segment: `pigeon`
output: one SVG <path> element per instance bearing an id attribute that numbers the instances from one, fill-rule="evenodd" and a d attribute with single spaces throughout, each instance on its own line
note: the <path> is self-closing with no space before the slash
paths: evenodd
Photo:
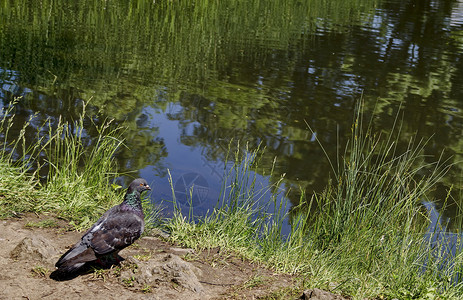
<path id="1" fill-rule="evenodd" d="M 122 203 L 111 208 L 103 214 L 99 220 L 82 236 L 81 240 L 65 253 L 61 257 L 55 265 L 58 271 L 64 273 L 73 273 L 78 270 L 88 262 L 97 262 L 104 265 L 110 262 L 118 261 L 118 252 L 131 244 L 140 237 L 144 229 L 144 216 L 140 196 L 143 191 L 151 190 L 145 179 L 139 178 L 130 183 Z"/>

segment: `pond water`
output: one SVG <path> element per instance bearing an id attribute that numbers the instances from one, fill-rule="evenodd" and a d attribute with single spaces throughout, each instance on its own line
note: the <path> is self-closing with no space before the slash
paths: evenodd
<path id="1" fill-rule="evenodd" d="M 97 124 L 109 117 L 126 128 L 125 138 L 128 149 L 119 150 L 117 158 L 121 171 L 146 178 L 155 188 L 152 194 L 154 202 L 173 199 L 167 169 L 171 175 L 178 200 L 183 203 L 187 192 L 192 185 L 195 214 L 202 214 L 215 205 L 219 196 L 227 152 L 240 141 L 241 147 L 265 147 L 257 183 L 263 186 L 276 182 L 285 174 L 284 187 L 292 189 L 289 198 L 292 205 L 298 204 L 300 187 L 308 194 L 321 191 L 332 174 L 325 154 L 314 138 L 319 139 L 332 160 L 350 137 L 355 104 L 363 96 L 365 115 L 374 115 L 373 126 L 377 132 L 389 132 L 398 113 L 403 120 L 398 145 L 408 145 L 410 138 L 429 140 L 424 153 L 429 161 L 436 161 L 442 152 L 456 164 L 433 193 L 437 200 L 444 200 L 448 186 L 452 186 L 453 199 L 460 202 L 463 146 L 463 1 L 406 1 L 390 0 L 322 1 L 248 1 L 159 1 L 85 0 L 73 3 L 62 0 L 6 0 L 0 6 L 0 105 L 5 106 L 15 97 L 22 96 L 16 111 L 20 122 L 36 112 L 36 125 L 47 118 L 74 120 L 82 110 L 82 101 L 89 101 L 89 112 Z M 273 175 L 269 176 L 275 156 Z M 452 209 L 445 212 L 452 219 Z M 96 132 L 88 130 L 89 137 Z"/>

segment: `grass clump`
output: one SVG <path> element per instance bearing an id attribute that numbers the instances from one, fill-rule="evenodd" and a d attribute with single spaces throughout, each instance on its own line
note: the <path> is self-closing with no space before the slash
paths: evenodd
<path id="1" fill-rule="evenodd" d="M 332 164 L 335 175 L 323 192 L 308 199 L 302 196 L 300 206 L 291 210 L 291 231 L 288 237 L 282 237 L 281 229 L 287 215 L 282 214 L 285 210 L 285 202 L 278 200 L 278 190 L 281 180 L 269 188 L 272 195 L 267 202 L 262 203 L 264 190 L 257 188 L 255 173 L 258 163 L 258 151 L 235 154 L 235 163 L 223 187 L 221 204 L 198 222 L 189 216 L 184 216 L 179 212 L 164 225 L 172 232 L 171 239 L 192 248 L 211 248 L 218 247 L 236 252 L 247 258 L 266 264 L 278 271 L 296 274 L 305 288 L 317 287 L 352 296 L 356 299 L 370 298 L 431 299 L 454 297 L 463 295 L 462 285 L 452 280 L 461 268 L 462 254 L 458 254 L 453 258 L 435 253 L 442 246 L 431 242 L 426 233 L 430 221 L 420 204 L 449 168 L 442 162 L 427 163 L 423 154 L 425 143 L 411 140 L 405 149 L 399 150 L 398 139 L 393 139 L 394 129 L 388 137 L 374 136 L 370 123 L 364 124 L 360 105 L 352 128 L 352 137 L 336 167 Z M 270 209 L 275 213 L 267 213 Z"/>
<path id="2" fill-rule="evenodd" d="M 112 129 L 110 120 L 99 126 L 95 125 L 98 134 L 95 140 L 85 138 L 84 131 L 83 116 L 73 124 L 58 122 L 57 128 L 49 133 L 52 142 L 48 143 L 45 153 L 50 167 L 47 178 L 46 191 L 51 194 L 56 195 L 57 210 L 60 216 L 74 221 L 79 220 L 79 226 L 84 227 L 90 225 L 95 216 L 99 216 L 109 207 L 119 203 L 122 198 L 119 191 L 109 188 L 111 182 L 115 176 L 116 165 L 114 159 L 115 151 L 122 145 L 121 132 L 120 128 Z"/>
<path id="3" fill-rule="evenodd" d="M 46 193 L 37 189 L 39 183 L 37 179 L 35 179 L 20 171 L 15 167 L 3 162 L 0 162 L 0 218 L 13 217 L 11 216 L 18 217 L 22 212 L 35 211 L 37 212 L 48 209 L 50 209 L 54 206 L 46 201 Z"/>
<path id="4" fill-rule="evenodd" d="M 48 268 L 38 265 L 31 269 L 33 275 L 40 277 L 46 277 L 50 272 L 50 270 Z"/>
<path id="5" fill-rule="evenodd" d="M 97 133 L 97 139 L 90 139 L 86 134 L 84 127 L 84 120 L 90 119 L 86 117 L 86 104 L 84 103 L 82 113 L 78 120 L 71 122 L 65 122 L 60 119 L 54 124 L 50 121 L 46 121 L 41 126 L 31 127 L 32 116 L 30 121 L 24 124 L 18 137 L 10 138 L 9 133 L 14 123 L 14 107 L 15 103 L 11 103 L 2 113 L 0 120 L 1 145 L 0 156 L 0 218 L 18 215 L 25 212 L 53 212 L 59 217 L 70 221 L 78 229 L 88 226 L 108 208 L 120 202 L 122 198 L 122 191 L 109 188 L 111 182 L 117 176 L 114 153 L 122 144 L 122 129 L 112 125 L 110 121 L 106 121 L 99 125 L 92 123 L 94 129 Z"/>
<path id="6" fill-rule="evenodd" d="M 15 103 L 11 103 L 9 107 L 3 111 L 0 117 L 0 148 L 0 218 L 16 216 L 25 211 L 39 211 L 42 209 L 50 209 L 45 200 L 46 194 L 36 188 L 41 184 L 35 176 L 30 176 L 27 172 L 29 168 L 32 155 L 37 154 L 38 145 L 42 142 L 37 142 L 35 147 L 28 147 L 26 150 L 25 141 L 25 132 L 30 123 L 29 121 L 24 125 L 16 139 L 8 141 L 8 134 L 13 124 L 14 118 L 13 109 Z M 16 160 L 14 154 L 18 155 L 19 148 L 21 148 L 22 156 Z"/>

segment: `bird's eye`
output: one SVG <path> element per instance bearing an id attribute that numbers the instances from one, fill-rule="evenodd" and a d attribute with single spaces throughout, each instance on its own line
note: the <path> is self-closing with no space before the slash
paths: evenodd
<path id="1" fill-rule="evenodd" d="M 140 186 L 143 186 L 143 183 L 140 183 Z"/>

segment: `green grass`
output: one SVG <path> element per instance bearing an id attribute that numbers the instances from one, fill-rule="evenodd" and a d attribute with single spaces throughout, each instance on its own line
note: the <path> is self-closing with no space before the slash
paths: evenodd
<path id="1" fill-rule="evenodd" d="M 280 200 L 284 177 L 278 178 L 271 187 L 260 187 L 256 181 L 263 150 L 235 151 L 233 167 L 227 170 L 217 207 L 200 219 L 194 218 L 192 210 L 185 216 L 177 209 L 172 217 L 154 225 L 169 229 L 171 241 L 197 249 L 208 249 L 219 247 L 225 253 L 233 252 L 240 256 L 265 265 L 277 271 L 296 275 L 296 289 L 288 288 L 268 296 L 272 298 L 292 297 L 291 293 L 307 288 L 322 288 L 358 299 L 368 298 L 391 299 L 455 299 L 463 296 L 463 285 L 453 281 L 454 273 L 463 271 L 463 254 L 458 252 L 455 257 L 448 257 L 438 250 L 446 245 L 430 245 L 424 234 L 429 223 L 426 211 L 418 204 L 428 197 L 429 192 L 447 171 L 448 166 L 438 160 L 432 164 L 424 155 L 424 142 L 411 140 L 408 146 L 401 150 L 393 136 L 394 132 L 389 136 L 374 135 L 369 123 L 363 123 L 360 105 L 352 129 L 352 137 L 344 152 L 332 166 L 334 176 L 324 191 L 309 198 L 302 195 L 300 205 L 287 213 L 287 202 Z M 52 212 L 70 222 L 78 229 L 86 228 L 109 207 L 121 201 L 123 191 L 111 183 L 118 173 L 113 159 L 116 149 L 122 146 L 121 129 L 113 126 L 110 121 L 98 126 L 93 124 L 99 135 L 95 141 L 88 141 L 84 134 L 85 104 L 81 118 L 73 123 L 60 122 L 54 127 L 46 123 L 38 130 L 33 142 L 26 141 L 26 133 L 31 123 L 25 123 L 20 136 L 9 140 L 8 134 L 14 121 L 14 104 L 4 112 L 0 122 L 2 136 L 0 158 L 0 218 L 16 216 L 26 212 Z M 149 224 L 159 219 L 158 212 L 150 206 L 145 197 L 144 204 Z M 290 236 L 282 237 L 282 224 L 289 219 L 292 226 Z M 39 181 L 39 171 L 47 171 L 47 181 Z M 29 226 L 46 227 L 53 223 L 45 222 Z"/>
<path id="2" fill-rule="evenodd" d="M 219 247 L 236 252 L 244 257 L 266 265 L 278 271 L 295 274 L 305 288 L 324 288 L 336 293 L 351 295 L 356 299 L 370 298 L 391 299 L 450 299 L 463 296 L 462 284 L 455 284 L 452 280 L 453 269 L 441 266 L 446 256 L 436 255 L 439 245 L 431 245 L 424 236 L 429 222 L 426 211 L 420 206 L 420 202 L 426 199 L 430 191 L 450 167 L 443 162 L 427 163 L 424 154 L 424 142 L 411 140 L 407 148 L 399 151 L 393 136 L 374 136 L 370 123 L 363 123 L 360 105 L 352 129 L 352 137 L 345 152 L 333 166 L 334 179 L 329 183 L 323 192 L 308 199 L 302 197 L 300 206 L 291 210 L 292 231 L 288 238 L 281 238 L 282 216 L 265 214 L 266 208 L 272 206 L 276 212 L 284 211 L 284 204 L 278 204 L 276 192 L 280 182 L 274 183 L 272 199 L 265 204 L 258 204 L 263 191 L 256 187 L 255 178 L 259 151 L 236 153 L 234 167 L 229 172 L 222 191 L 222 201 L 218 207 L 195 223 L 191 216 L 183 216 L 179 211 L 172 219 L 166 220 L 165 226 L 172 232 L 171 240 L 196 249 Z M 452 260 L 457 271 L 462 269 L 462 254 L 458 253 Z"/>
<path id="3" fill-rule="evenodd" d="M 35 116 L 32 116 L 30 121 L 24 124 L 17 138 L 11 139 L 9 134 L 14 122 L 15 101 L 4 110 L 0 116 L 0 218 L 19 216 L 23 213 L 32 212 L 36 213 L 51 212 L 57 217 L 67 220 L 78 230 L 88 227 L 110 207 L 120 203 L 125 191 L 113 181 L 119 176 L 114 158 L 116 150 L 124 146 L 122 137 L 123 129 L 113 124 L 111 120 L 107 120 L 98 125 L 93 123 L 91 118 L 86 115 L 86 103 L 84 103 L 80 117 L 72 122 L 59 121 L 53 127 L 49 121 L 36 128 L 31 128 L 31 122 Z M 151 204 L 146 193 L 142 200 L 147 222 L 146 233 L 159 223 L 159 210 Z M 96 139 L 92 140 L 85 136 L 84 121 L 88 122 L 98 134 Z M 46 173 L 46 180 L 39 180 L 39 173 Z M 45 226 L 48 224 L 30 224 L 30 226 Z M 36 134 L 25 134 L 32 131 Z"/>
<path id="4" fill-rule="evenodd" d="M 0 154 L 0 217 L 18 216 L 22 213 L 31 212 L 39 213 L 44 212 L 54 212 L 56 216 L 70 221 L 78 230 L 87 227 L 107 209 L 121 201 L 123 191 L 110 188 L 110 184 L 118 174 L 114 160 L 114 152 L 123 145 L 121 137 L 122 130 L 107 121 L 101 125 L 91 124 L 98 133 L 98 138 L 94 141 L 89 141 L 84 134 L 84 121 L 87 117 L 84 104 L 82 113 L 79 119 L 73 122 L 64 122 L 60 120 L 54 127 L 48 121 L 37 128 L 31 128 L 31 121 L 24 124 L 19 136 L 12 140 L 8 134 L 14 122 L 14 103 L 11 103 L 3 113 L 0 120 L 1 144 L 2 150 Z M 37 175 L 46 171 L 46 180 L 42 182 Z M 34 135 L 24 133 L 36 130 Z"/>
<path id="5" fill-rule="evenodd" d="M 44 277 L 46 277 L 50 272 L 50 270 L 45 267 L 38 265 L 31 269 L 33 276 Z"/>

